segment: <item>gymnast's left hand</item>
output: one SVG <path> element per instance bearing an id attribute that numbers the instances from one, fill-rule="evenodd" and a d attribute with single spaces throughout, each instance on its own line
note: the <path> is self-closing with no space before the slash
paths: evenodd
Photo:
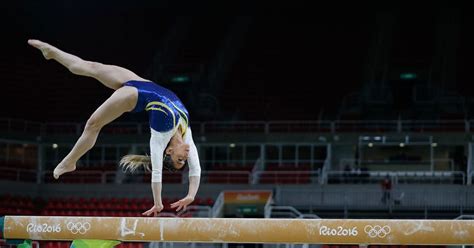
<path id="1" fill-rule="evenodd" d="M 150 216 L 152 213 L 154 217 L 157 217 L 159 212 L 161 212 L 163 209 L 164 208 L 162 204 L 158 204 L 160 205 L 155 205 L 150 209 L 143 213 L 141 214 L 143 215 Z"/>
<path id="2" fill-rule="evenodd" d="M 187 206 L 193 202 L 194 201 L 194 197 L 190 196 L 187 196 L 182 199 L 176 202 L 171 204 L 171 208 L 177 208 L 176 211 L 177 212 L 181 210 L 182 209 L 183 211 L 186 210 Z"/>

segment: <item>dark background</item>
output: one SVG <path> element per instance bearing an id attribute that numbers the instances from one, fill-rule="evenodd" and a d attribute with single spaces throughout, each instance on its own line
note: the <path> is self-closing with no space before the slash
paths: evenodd
<path id="1" fill-rule="evenodd" d="M 411 109 L 412 84 L 421 84 L 430 94 L 433 113 L 438 113 L 446 94 L 460 100 L 463 104 L 460 115 L 453 114 L 454 118 L 471 118 L 469 102 L 473 94 L 471 85 L 473 80 L 471 65 L 474 23 L 472 1 L 407 2 L 395 1 L 345 3 L 341 2 L 292 2 L 259 4 L 244 2 L 228 2 L 217 5 L 201 3 L 178 3 L 170 1 L 15 1 L 2 4 L 2 32 L 0 62 L 1 93 L 0 98 L 1 118 L 15 118 L 45 122 L 58 121 L 83 122 L 112 92 L 97 81 L 74 75 L 54 61 L 45 61 L 38 51 L 27 45 L 27 38 L 40 39 L 85 59 L 126 67 L 143 77 L 155 80 L 177 92 L 189 109 L 193 120 L 310 120 L 343 118 L 346 109 L 342 105 L 348 95 L 359 91 L 355 118 L 372 119 L 390 119 L 399 116 L 419 116 L 415 113 L 407 114 Z M 231 61 L 221 63 L 229 69 L 215 83 L 209 83 L 212 70 L 204 69 L 198 79 L 185 83 L 171 83 L 166 73 L 159 70 L 160 66 L 171 64 L 192 64 L 210 68 L 217 55 L 223 52 L 223 42 L 231 27 L 243 19 L 250 20 L 242 39 L 226 49 L 238 49 L 237 56 Z M 370 114 L 374 101 L 361 96 L 386 87 L 392 99 L 382 106 L 382 113 L 397 113 L 388 116 Z M 167 48 L 165 41 L 173 32 L 185 32 L 175 27 L 177 22 L 187 20 L 189 29 L 182 43 L 174 44 L 173 55 L 163 58 Z M 417 81 L 403 82 L 398 79 L 401 72 L 417 72 Z M 144 115 L 125 115 L 121 120 L 140 120 Z M 427 119 L 443 118 L 438 115 L 427 115 Z M 387 98 L 381 92 L 382 103 Z M 187 70 L 177 67 L 185 75 Z"/>

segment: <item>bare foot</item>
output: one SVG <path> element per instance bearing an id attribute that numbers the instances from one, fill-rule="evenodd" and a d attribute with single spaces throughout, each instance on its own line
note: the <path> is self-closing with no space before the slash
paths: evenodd
<path id="1" fill-rule="evenodd" d="M 65 173 L 74 171 L 76 170 L 76 166 L 75 163 L 68 163 L 63 160 L 59 165 L 57 165 L 53 172 L 53 175 L 55 179 L 56 179 L 60 178 L 58 177 Z"/>
<path id="2" fill-rule="evenodd" d="M 45 58 L 48 60 L 52 58 L 53 56 L 53 52 L 55 48 L 47 43 L 37 40 L 33 39 L 29 39 L 28 42 L 28 44 L 40 50 Z"/>

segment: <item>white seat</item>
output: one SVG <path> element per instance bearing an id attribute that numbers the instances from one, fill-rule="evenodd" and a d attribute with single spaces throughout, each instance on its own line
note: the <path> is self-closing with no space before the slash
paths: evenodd
<path id="1" fill-rule="evenodd" d="M 452 176 L 452 172 L 446 171 L 441 173 L 443 174 L 442 175 L 445 177 L 451 177 Z"/>
<path id="2" fill-rule="evenodd" d="M 397 176 L 402 177 L 403 177 L 407 176 L 407 172 L 405 171 L 397 171 L 399 172 L 395 172 Z"/>
<path id="3" fill-rule="evenodd" d="M 436 177 L 442 177 L 443 175 L 443 173 L 438 171 L 435 171 L 434 174 Z"/>

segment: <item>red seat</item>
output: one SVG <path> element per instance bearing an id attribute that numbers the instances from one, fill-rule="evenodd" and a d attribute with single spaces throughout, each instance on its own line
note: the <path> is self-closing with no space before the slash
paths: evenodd
<path id="1" fill-rule="evenodd" d="M 57 242 L 61 245 L 58 247 L 63 248 L 70 248 L 71 242 Z"/>
<path id="2" fill-rule="evenodd" d="M 213 206 L 214 204 L 214 200 L 211 198 L 207 198 L 206 200 L 206 204 L 209 206 Z"/>
<path id="3" fill-rule="evenodd" d="M 56 243 L 58 242 L 53 242 L 49 241 L 51 242 L 47 242 L 43 245 L 46 245 L 43 247 L 50 248 L 56 248 L 58 247 Z"/>

